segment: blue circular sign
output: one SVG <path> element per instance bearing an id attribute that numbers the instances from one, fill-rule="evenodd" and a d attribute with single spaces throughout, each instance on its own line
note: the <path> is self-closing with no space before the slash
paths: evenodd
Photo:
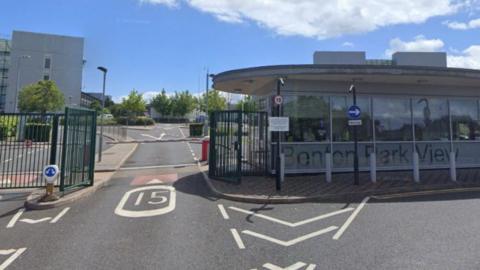
<path id="1" fill-rule="evenodd" d="M 51 177 L 55 176 L 56 172 L 56 169 L 53 167 L 47 167 L 45 170 L 44 174 L 46 175 L 44 176 Z"/>
<path id="2" fill-rule="evenodd" d="M 354 105 L 352 106 L 350 106 L 347 113 L 348 113 L 348 116 L 352 119 L 356 119 L 360 118 L 361 112 L 360 108 L 358 106 Z"/>

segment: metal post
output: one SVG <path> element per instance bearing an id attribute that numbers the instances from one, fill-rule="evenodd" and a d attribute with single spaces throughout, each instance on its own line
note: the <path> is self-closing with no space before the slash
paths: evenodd
<path id="1" fill-rule="evenodd" d="M 55 165 L 56 163 L 57 150 L 58 130 L 59 123 L 58 119 L 59 117 L 57 114 L 53 116 L 52 131 L 51 147 L 50 154 L 50 165 Z"/>
<path id="2" fill-rule="evenodd" d="M 354 144 L 354 185 L 359 185 L 359 169 L 358 150 L 358 141 L 357 126 L 353 126 Z M 355 86 L 352 87 L 353 97 L 353 105 L 356 106 L 357 104 L 356 94 L 356 90 Z"/>
<path id="3" fill-rule="evenodd" d="M 277 140 L 276 144 L 277 148 L 276 162 L 276 190 L 279 191 L 281 190 L 281 168 L 280 170 L 281 164 L 281 150 L 280 141 L 281 133 L 277 131 Z M 282 83 L 281 79 L 277 79 L 277 96 L 280 96 L 280 90 Z M 277 118 L 281 116 L 281 104 L 277 105 L 277 112 L 276 110 Z"/>
<path id="4" fill-rule="evenodd" d="M 105 100 L 106 78 L 107 72 L 108 71 L 106 68 L 102 67 L 98 67 L 99 70 L 103 72 L 103 82 L 102 101 L 102 108 L 101 117 L 100 132 L 99 147 L 98 162 L 100 162 L 102 161 L 103 141 L 103 133 L 104 115 L 103 110 L 104 112 Z"/>
<path id="5" fill-rule="evenodd" d="M 210 76 L 209 71 L 207 68 L 206 79 L 206 94 L 205 98 L 206 106 L 206 114 L 204 128 L 204 136 L 208 136 L 208 132 L 209 114 L 208 96 L 209 94 L 209 80 Z"/>

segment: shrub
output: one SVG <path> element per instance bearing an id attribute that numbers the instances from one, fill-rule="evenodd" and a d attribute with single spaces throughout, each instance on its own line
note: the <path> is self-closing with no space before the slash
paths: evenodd
<path id="1" fill-rule="evenodd" d="M 192 137 L 199 137 L 203 135 L 203 126 L 205 126 L 201 123 L 192 123 L 189 125 L 190 135 Z"/>
<path id="2" fill-rule="evenodd" d="M 0 140 L 4 140 L 7 137 L 11 137 L 16 135 L 16 129 L 19 117 L 15 116 L 0 116 Z"/>
<path id="3" fill-rule="evenodd" d="M 27 123 L 25 126 L 25 139 L 27 140 L 31 140 L 37 142 L 47 142 L 51 139 L 50 138 L 51 125 L 47 124 L 39 123 Z"/>
<path id="4" fill-rule="evenodd" d="M 132 118 L 124 117 L 121 117 L 117 118 L 117 123 L 123 125 L 154 125 L 155 123 L 155 122 L 152 118 L 146 117 L 138 117 Z"/>

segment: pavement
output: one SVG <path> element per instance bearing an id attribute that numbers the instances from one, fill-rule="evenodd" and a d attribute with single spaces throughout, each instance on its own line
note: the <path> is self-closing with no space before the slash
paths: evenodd
<path id="1" fill-rule="evenodd" d="M 186 165 L 181 163 L 195 163 L 196 151 L 192 143 L 183 142 L 185 147 L 168 148 L 167 143 L 147 143 L 138 146 L 137 150 L 118 171 L 114 173 L 110 181 L 88 197 L 53 209 L 30 211 L 23 208 L 24 198 L 13 192 L 0 194 L 0 269 L 160 269 L 164 270 L 177 269 L 291 270 L 348 269 L 362 270 L 405 269 L 479 269 L 480 217 L 475 210 L 480 207 L 480 193 L 472 192 L 427 195 L 419 197 L 375 198 L 344 198 L 334 201 L 284 204 L 250 203 L 227 200 L 215 196 L 206 185 L 205 179 L 198 165 Z M 152 156 L 145 156 L 143 162 L 137 153 L 144 146 L 165 157 L 152 162 Z"/>
<path id="2" fill-rule="evenodd" d="M 238 201 L 260 203 L 282 203 L 303 202 L 325 200 L 333 200 L 345 198 L 360 198 L 368 196 L 377 196 L 386 195 L 391 196 L 424 194 L 426 192 L 435 192 L 475 190 L 480 190 L 480 169 L 457 169 L 457 182 L 450 180 L 449 170 L 433 170 L 421 171 L 421 178 L 419 183 L 414 181 L 412 172 L 408 171 L 386 172 L 377 172 L 377 183 L 371 182 L 369 173 L 361 173 L 359 185 L 354 185 L 354 176 L 350 173 L 333 174 L 331 183 L 326 182 L 325 174 L 311 175 L 294 175 L 286 176 L 280 192 L 276 190 L 275 176 L 243 176 L 240 183 L 208 178 L 208 166 L 204 165 L 200 167 L 204 174 L 208 185 L 217 196 Z"/>

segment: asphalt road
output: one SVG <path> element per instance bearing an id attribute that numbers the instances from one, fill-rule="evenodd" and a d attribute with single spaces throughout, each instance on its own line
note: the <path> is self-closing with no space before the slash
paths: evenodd
<path id="1" fill-rule="evenodd" d="M 1 199 L 0 226 L 0 265 L 12 257 L 8 269 L 242 269 L 248 270 L 291 269 L 480 269 L 478 253 L 480 242 L 480 218 L 475 211 L 480 205 L 480 195 L 475 193 L 446 194 L 415 198 L 351 201 L 279 205 L 262 205 L 233 202 L 216 198 L 206 189 L 203 177 L 196 166 L 174 165 L 189 161 L 185 158 L 192 153 L 185 142 L 168 148 L 167 143 L 144 143 L 129 161 L 141 166 L 141 157 L 145 156 L 144 164 L 153 164 L 154 168 L 130 167 L 117 173 L 109 185 L 89 197 L 70 205 L 50 210 L 21 212 L 21 200 L 10 197 Z M 155 151 L 169 157 L 152 161 Z M 142 154 L 142 147 L 152 148 L 151 154 Z"/>

